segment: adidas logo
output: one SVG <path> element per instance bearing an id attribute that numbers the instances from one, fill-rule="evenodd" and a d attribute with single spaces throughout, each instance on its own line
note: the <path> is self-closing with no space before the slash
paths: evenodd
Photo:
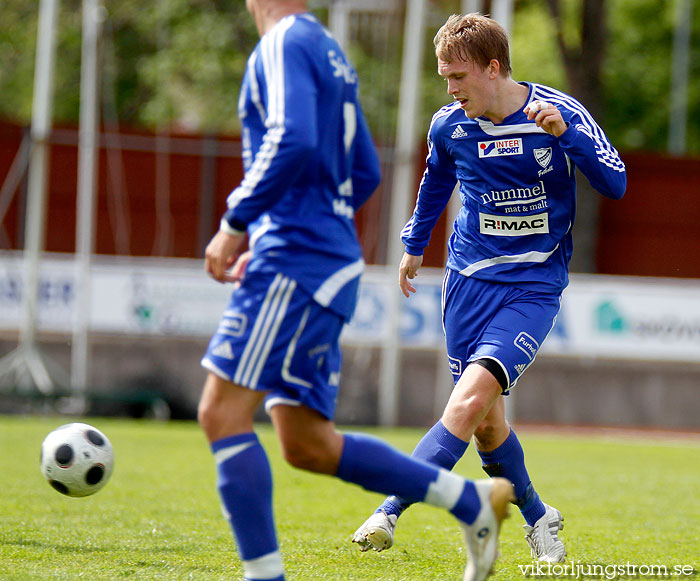
<path id="1" fill-rule="evenodd" d="M 212 352 L 215 356 L 231 360 L 235 359 L 234 358 L 230 342 L 228 341 L 224 341 L 214 349 Z"/>
<path id="2" fill-rule="evenodd" d="M 468 133 L 463 129 L 461 125 L 458 125 L 454 131 L 453 132 L 451 136 L 452 139 L 456 139 L 463 138 L 468 136 Z"/>

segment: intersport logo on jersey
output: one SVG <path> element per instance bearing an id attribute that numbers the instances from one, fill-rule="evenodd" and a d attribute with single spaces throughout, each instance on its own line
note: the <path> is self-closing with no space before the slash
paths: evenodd
<path id="1" fill-rule="evenodd" d="M 548 220 L 548 213 L 543 213 L 527 216 L 503 216 L 480 213 L 480 232 L 485 235 L 508 236 L 520 236 L 534 234 L 544 234 L 549 233 Z"/>
<path id="2" fill-rule="evenodd" d="M 478 148 L 479 158 L 515 155 L 522 155 L 523 151 L 522 140 L 521 138 L 512 138 L 510 139 L 496 140 L 484 142 L 478 142 Z"/>

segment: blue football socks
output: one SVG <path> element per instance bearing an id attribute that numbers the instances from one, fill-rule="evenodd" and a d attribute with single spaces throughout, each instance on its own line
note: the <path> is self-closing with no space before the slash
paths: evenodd
<path id="1" fill-rule="evenodd" d="M 515 432 L 511 429 L 509 435 L 503 443 L 493 451 L 487 452 L 479 451 L 484 471 L 491 476 L 502 476 L 513 482 L 516 499 L 515 503 L 519 508 L 528 525 L 534 526 L 535 522 L 545 514 L 545 507 L 531 483 L 524 461 L 524 452 Z"/>
<path id="2" fill-rule="evenodd" d="M 338 470 L 336 475 L 343 480 L 357 484 L 368 490 L 387 494 L 394 493 L 411 503 L 421 501 L 447 509 L 459 519 L 468 524 L 472 524 L 478 515 L 481 506 L 474 484 L 455 474 L 419 459 L 403 454 L 377 438 L 363 434 L 344 434 L 344 446 Z"/>
<path id="3" fill-rule="evenodd" d="M 446 429 L 441 420 L 438 420 L 419 442 L 411 456 L 417 458 L 450 471 L 466 451 L 469 443 L 462 440 L 454 435 Z M 400 516 L 412 503 L 397 495 L 391 495 L 377 508 L 376 512 L 384 511 L 385 513 Z"/>
<path id="4" fill-rule="evenodd" d="M 246 433 L 221 439 L 212 443 L 211 448 L 216 462 L 218 478 L 217 485 L 226 515 L 231 525 L 242 561 L 246 581 L 284 581 L 284 570 L 276 536 L 272 506 L 272 478 L 268 459 L 265 452 L 254 433 Z"/>

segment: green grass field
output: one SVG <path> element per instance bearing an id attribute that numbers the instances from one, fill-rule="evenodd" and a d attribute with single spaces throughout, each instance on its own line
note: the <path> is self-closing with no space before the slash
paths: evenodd
<path id="1" fill-rule="evenodd" d="M 220 514 L 213 462 L 197 424 L 189 422 L 164 423 L 91 418 L 87 421 L 107 433 L 115 449 L 116 465 L 110 482 L 96 495 L 80 499 L 63 497 L 48 486 L 38 470 L 40 442 L 51 429 L 69 421 L 64 418 L 0 417 L 0 445 L 5 461 L 0 477 L 0 579 L 4 580 L 225 579 L 242 579 L 228 526 Z M 661 571 L 650 566 L 666 566 L 669 577 L 698 578 L 700 571 L 700 445 L 695 441 L 579 436 L 524 431 L 520 435 L 526 451 L 530 472 L 542 497 L 565 513 L 566 525 L 562 536 L 569 550 L 569 566 L 578 566 L 579 578 L 642 578 Z M 348 539 L 382 497 L 331 478 L 303 473 L 284 464 L 269 426 L 261 425 L 258 432 L 269 454 L 274 473 L 276 518 L 289 580 L 461 580 L 466 556 L 456 521 L 440 510 L 421 505 L 411 508 L 400 521 L 393 549 L 380 553 L 360 553 Z M 516 509 L 503 528 L 495 579 L 524 579 L 521 567 L 533 564 L 521 528 L 522 520 Z M 379 430 L 371 429 L 405 451 L 411 450 L 424 431 L 415 429 Z M 475 452 L 471 448 L 455 469 L 468 477 L 483 478 Z M 576 578 L 572 570 L 553 569 L 551 577 Z M 635 575 L 627 575 L 612 566 L 640 566 Z M 542 570 L 532 577 L 548 576 Z"/>

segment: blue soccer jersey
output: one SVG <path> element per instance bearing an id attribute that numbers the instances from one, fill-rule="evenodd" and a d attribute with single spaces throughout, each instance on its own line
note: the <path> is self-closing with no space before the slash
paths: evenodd
<path id="1" fill-rule="evenodd" d="M 247 229 L 253 255 L 247 271 L 279 272 L 293 279 L 319 303 L 348 319 L 354 310 L 359 280 L 364 264 L 354 222 L 354 211 L 376 190 L 380 177 L 378 157 L 358 101 L 358 77 L 337 43 L 313 15 L 306 13 L 286 16 L 263 36 L 250 57 L 244 77 L 238 104 L 242 127 L 244 178 L 228 197 L 224 219 L 235 230 Z"/>
<path id="2" fill-rule="evenodd" d="M 429 242 L 431 232 L 448 202 L 457 181 L 462 204 L 449 243 L 448 268 L 478 279 L 512 284 L 522 288 L 559 294 L 568 284 L 568 264 L 572 254 L 572 230 L 576 206 L 575 167 L 579 168 L 594 188 L 607 197 L 618 199 L 623 196 L 626 186 L 625 166 L 602 130 L 583 106 L 570 96 L 549 87 L 526 83 L 530 90 L 527 102 L 537 99 L 556 105 L 569 128 L 558 138 L 539 128 L 520 109 L 497 124 L 485 118 L 469 119 L 457 102 L 443 107 L 433 117 L 429 131 L 427 165 L 420 186 L 414 213 L 402 232 L 402 239 L 409 254 L 420 255 Z"/>

